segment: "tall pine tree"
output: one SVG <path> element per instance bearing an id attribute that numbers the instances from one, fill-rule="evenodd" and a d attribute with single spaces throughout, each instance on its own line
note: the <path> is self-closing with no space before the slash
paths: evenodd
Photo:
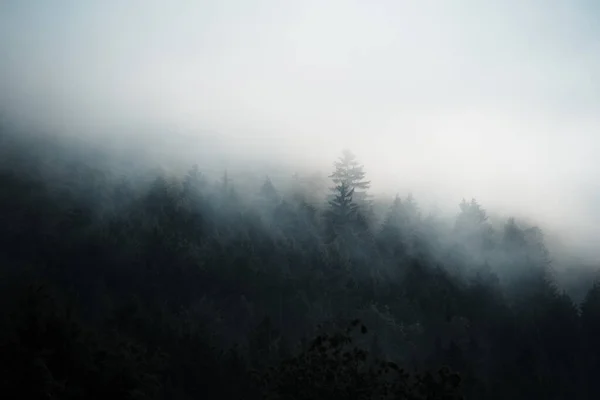
<path id="1" fill-rule="evenodd" d="M 327 214 L 328 230 L 328 234 L 331 238 L 336 237 L 350 229 L 351 231 L 351 225 L 356 219 L 358 209 L 357 205 L 353 202 L 354 189 L 349 187 L 346 182 L 343 181 L 335 187 L 336 192 L 333 198 L 329 202 L 330 208 Z"/>
<path id="2" fill-rule="evenodd" d="M 333 189 L 335 193 L 338 189 L 338 186 L 343 183 L 349 189 L 353 191 L 353 197 L 357 204 L 366 205 L 367 201 L 367 195 L 366 191 L 370 188 L 370 181 L 365 180 L 366 173 L 365 173 L 363 165 L 359 163 L 355 155 L 349 150 L 344 150 L 342 155 L 338 160 L 334 162 L 335 171 L 329 176 L 337 186 Z"/>
<path id="3" fill-rule="evenodd" d="M 264 202 L 269 205 L 273 206 L 280 202 L 280 197 L 270 178 L 267 176 L 263 184 L 260 189 L 260 195 Z"/>

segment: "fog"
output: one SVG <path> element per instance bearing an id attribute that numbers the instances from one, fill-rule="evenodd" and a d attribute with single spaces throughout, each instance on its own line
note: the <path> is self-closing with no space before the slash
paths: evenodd
<path id="1" fill-rule="evenodd" d="M 216 393 L 223 399 L 491 399 L 600 399 L 600 280 L 600 163 L 596 162 L 600 141 L 600 8 L 588 0 L 477 1 L 473 0 L 135 1 L 0 0 L 0 376 L 0 393 L 18 393 L 24 398 L 132 398 L 190 400 Z"/>
<path id="2" fill-rule="evenodd" d="M 269 0 L 241 1 L 128 1 L 106 0 L 101 2 L 8 0 L 0 2 L 0 105 L 8 118 L 56 131 L 101 139 L 139 132 L 134 140 L 146 138 L 150 147 L 172 142 L 169 135 L 186 134 L 187 142 L 173 140 L 170 155 L 185 154 L 186 160 L 208 153 L 207 148 L 218 142 L 222 165 L 243 160 L 270 160 L 293 169 L 322 170 L 327 174 L 341 149 L 351 147 L 365 165 L 374 193 L 412 192 L 445 209 L 454 210 L 461 198 L 475 197 L 487 208 L 508 214 L 529 216 L 562 235 L 563 241 L 586 257 L 600 258 L 593 239 L 599 235 L 600 166 L 595 157 L 600 144 L 600 28 L 596 24 L 600 11 L 591 1 L 526 1 L 480 2 L 463 0 L 381 1 L 308 0 L 295 2 Z"/>

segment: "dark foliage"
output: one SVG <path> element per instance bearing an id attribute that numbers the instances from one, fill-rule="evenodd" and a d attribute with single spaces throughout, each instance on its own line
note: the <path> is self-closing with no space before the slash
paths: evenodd
<path id="1" fill-rule="evenodd" d="M 334 197 L 326 201 L 296 186 L 289 194 L 270 180 L 256 182 L 254 193 L 237 183 L 234 174 L 211 178 L 195 166 L 180 178 L 161 173 L 149 174 L 84 147 L 68 151 L 60 140 L 2 134 L 0 170 L 0 381 L 3 398 L 58 399 L 249 399 L 266 397 L 273 399 L 592 399 L 600 397 L 594 378 L 600 373 L 600 285 L 595 283 L 579 308 L 558 286 L 541 230 L 510 220 L 503 226 L 493 226 L 477 201 L 463 202 L 456 220 L 449 224 L 436 217 L 422 215 L 414 198 L 396 199 L 378 224 L 367 201 L 365 171 L 349 151 L 336 165 Z M 356 189 L 361 193 L 361 205 L 355 202 Z"/>

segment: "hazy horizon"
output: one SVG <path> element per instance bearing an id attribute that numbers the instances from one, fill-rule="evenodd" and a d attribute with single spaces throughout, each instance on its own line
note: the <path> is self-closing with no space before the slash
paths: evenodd
<path id="1" fill-rule="evenodd" d="M 600 166 L 595 155 L 600 143 L 600 27 L 593 23 L 600 17 L 600 7 L 589 1 L 507 1 L 499 3 L 467 1 L 328 1 L 278 2 L 273 0 L 241 1 L 104 1 L 99 3 L 52 0 L 41 2 L 11 0 L 0 3 L 0 106 L 9 117 L 48 128 L 98 136 L 154 126 L 167 132 L 214 133 L 232 157 L 280 161 L 310 169 L 326 170 L 343 148 L 351 148 L 365 165 L 375 192 L 395 193 L 408 188 L 417 194 L 428 195 L 454 208 L 461 198 L 477 198 L 485 209 L 522 214 L 561 230 L 569 244 L 599 258 L 594 238 L 599 235 Z M 181 150 L 189 154 L 194 151 L 184 145 Z"/>

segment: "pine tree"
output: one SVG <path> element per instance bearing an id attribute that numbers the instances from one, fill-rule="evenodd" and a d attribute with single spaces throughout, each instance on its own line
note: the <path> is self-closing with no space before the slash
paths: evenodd
<path id="1" fill-rule="evenodd" d="M 403 206 L 402 208 L 406 216 L 406 218 L 410 224 L 414 225 L 418 224 L 421 220 L 421 214 L 418 203 L 415 200 L 413 194 L 408 194 L 406 198 L 402 204 Z"/>
<path id="2" fill-rule="evenodd" d="M 525 260 L 532 267 L 546 269 L 550 264 L 550 255 L 545 243 L 543 232 L 538 227 L 522 228 L 517 224 L 514 218 L 510 218 L 506 224 L 504 230 L 504 234 L 502 243 L 505 253 L 509 254 L 513 257 L 519 257 Z"/>
<path id="3" fill-rule="evenodd" d="M 523 231 L 517 224 L 514 218 L 510 217 L 507 221 L 504 227 L 502 242 L 503 247 L 506 252 L 513 253 L 517 251 L 522 251 L 526 246 L 526 242 L 525 235 Z"/>
<path id="4" fill-rule="evenodd" d="M 230 206 L 239 202 L 239 197 L 232 182 L 232 180 L 229 176 L 226 169 L 221 179 L 217 182 L 218 192 L 217 192 L 221 202 L 220 207 L 226 207 L 226 204 Z"/>
<path id="5" fill-rule="evenodd" d="M 261 196 L 266 200 L 269 202 L 274 203 L 278 202 L 280 199 L 279 195 L 277 191 L 269 177 L 267 176 L 265 181 L 261 187 L 260 192 Z"/>
<path id="6" fill-rule="evenodd" d="M 485 211 L 474 198 L 468 203 L 464 198 L 459 206 L 461 211 L 456 221 L 455 225 L 457 229 L 465 229 L 469 230 L 475 226 L 485 223 L 488 219 L 487 215 Z"/>
<path id="7" fill-rule="evenodd" d="M 405 218 L 406 216 L 404 212 L 403 207 L 402 201 L 399 195 L 396 195 L 392 204 L 389 209 L 388 213 L 386 217 L 383 225 L 384 227 L 388 226 L 398 226 L 405 223 Z"/>
<path id="8" fill-rule="evenodd" d="M 197 164 L 196 163 L 186 175 L 183 182 L 183 192 L 185 196 L 193 199 L 197 199 L 201 191 L 206 185 L 206 180 L 203 174 L 200 172 Z"/>
<path id="9" fill-rule="evenodd" d="M 353 201 L 354 189 L 349 187 L 346 182 L 342 182 L 335 188 L 336 194 L 334 197 L 329 203 L 331 207 L 331 212 L 336 222 L 344 223 L 350 221 L 356 215 L 357 209 L 357 205 Z"/>
<path id="10" fill-rule="evenodd" d="M 406 214 L 403 207 L 402 201 L 399 195 L 396 196 L 386 216 L 379 233 L 379 241 L 386 250 L 397 255 L 404 252 L 405 240 L 405 230 L 407 223 Z"/>
<path id="11" fill-rule="evenodd" d="M 482 250 L 490 250 L 493 245 L 493 231 L 491 226 L 488 221 L 488 217 L 486 212 L 474 198 L 468 203 L 464 198 L 459 206 L 460 210 L 455 222 L 454 230 L 461 242 L 463 242 L 473 254 L 477 254 Z"/>
<path id="12" fill-rule="evenodd" d="M 349 233 L 351 230 L 351 224 L 356 221 L 356 217 L 358 213 L 358 207 L 353 201 L 353 197 L 354 189 L 350 188 L 345 182 L 342 182 L 336 186 L 336 193 L 333 198 L 329 201 L 330 207 L 327 214 L 327 235 L 333 238 L 341 235 L 345 237 L 344 232 Z"/>
<path id="13" fill-rule="evenodd" d="M 370 181 L 364 180 L 366 174 L 364 170 L 364 166 L 359 163 L 355 155 L 349 150 L 344 150 L 342 155 L 338 160 L 334 162 L 335 171 L 329 176 L 336 185 L 345 184 L 348 188 L 352 190 L 354 195 L 355 200 L 359 203 L 367 203 L 367 195 L 366 191 L 370 188 Z M 338 190 L 337 185 L 333 192 Z"/>

